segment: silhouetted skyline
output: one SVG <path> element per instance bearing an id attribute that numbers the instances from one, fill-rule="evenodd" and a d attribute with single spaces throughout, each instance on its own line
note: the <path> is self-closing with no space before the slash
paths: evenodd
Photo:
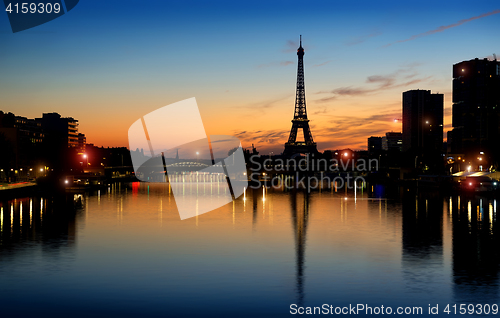
<path id="1" fill-rule="evenodd" d="M 355 4 L 321 2 L 253 3 L 214 2 L 209 5 L 203 2 L 173 3 L 144 2 L 140 5 L 113 1 L 98 4 L 91 1 L 81 3 L 69 14 L 33 29 L 13 34 L 6 15 L 0 15 L 0 35 L 4 49 L 1 54 L 2 82 L 0 93 L 3 110 L 33 119 L 43 112 L 52 111 L 77 118 L 89 141 L 100 146 L 127 146 L 127 128 L 139 117 L 158 108 L 193 96 L 197 98 L 207 133 L 237 135 L 247 148 L 253 143 L 264 153 L 280 151 L 288 136 L 294 102 L 298 33 L 303 35 L 307 57 L 305 63 L 306 92 L 310 122 L 319 151 L 343 148 L 366 149 L 366 137 L 382 135 L 389 131 L 401 131 L 401 123 L 394 123 L 393 118 L 401 118 L 401 92 L 413 89 L 425 89 L 444 94 L 445 113 L 444 132 L 451 129 L 451 65 L 467 59 L 490 57 L 497 51 L 498 9 L 493 2 L 424 2 L 416 6 L 398 2 L 377 3 L 362 1 Z"/>

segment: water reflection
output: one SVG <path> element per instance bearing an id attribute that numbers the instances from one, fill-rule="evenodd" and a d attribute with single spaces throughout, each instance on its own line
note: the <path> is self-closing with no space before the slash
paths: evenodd
<path id="1" fill-rule="evenodd" d="M 494 302 L 498 300 L 500 253 L 500 247 L 496 209 L 497 200 L 480 197 L 455 197 L 450 199 L 453 233 L 453 278 L 454 286 L 453 291 L 457 301 L 468 301 L 472 298 L 482 298 L 483 303 Z"/>
<path id="2" fill-rule="evenodd" d="M 300 307 L 304 305 L 304 296 L 305 260 L 306 238 L 309 214 L 310 196 L 307 192 L 297 193 L 297 191 L 293 191 L 289 193 L 290 201 L 291 216 L 293 228 L 293 232 L 295 241 L 296 265 L 296 281 L 297 303 Z M 297 200 L 302 201 L 301 207 L 298 208 L 297 204 Z M 298 196 L 302 197 L 299 200 Z"/>
<path id="3" fill-rule="evenodd" d="M 48 316 L 63 303 L 69 308 L 80 308 L 82 299 L 89 306 L 77 313 L 84 318 L 96 311 L 121 316 L 194 316 L 235 317 L 244 312 L 249 316 L 287 316 L 289 304 L 313 306 L 324 303 L 342 306 L 357 302 L 379 305 L 425 306 L 429 303 L 494 302 L 498 299 L 499 250 L 496 200 L 480 197 L 441 196 L 436 192 L 422 192 L 368 185 L 366 189 L 358 193 L 325 191 L 311 193 L 247 188 L 244 197 L 214 211 L 181 221 L 175 207 L 175 201 L 168 185 L 140 184 L 113 184 L 109 188 L 82 196 L 82 209 L 72 209 L 52 198 L 29 198 L 0 202 L 0 296 L 4 301 L 6 313 L 37 314 L 40 308 L 30 309 L 17 299 L 34 298 L 47 291 L 53 296 L 43 298 L 42 311 Z M 51 251 L 51 257 L 39 257 L 40 251 Z"/>
<path id="4" fill-rule="evenodd" d="M 6 251 L 14 252 L 19 249 L 21 245 L 40 244 L 46 248 L 57 249 L 63 246 L 71 247 L 74 246 L 76 235 L 76 208 L 72 195 L 67 198 L 50 198 L 36 197 L 22 198 L 11 200 L 0 201 L 0 246 L 1 256 L 4 256 Z"/>
<path id="5" fill-rule="evenodd" d="M 403 276 L 405 280 L 407 289 L 413 292 L 429 292 L 435 281 L 441 281 L 443 273 L 443 198 L 436 193 L 430 193 L 412 192 L 408 191 L 403 195 L 402 202 L 402 258 Z"/>

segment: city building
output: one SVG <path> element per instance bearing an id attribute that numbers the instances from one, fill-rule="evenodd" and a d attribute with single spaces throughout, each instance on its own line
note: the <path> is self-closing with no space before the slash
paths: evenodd
<path id="1" fill-rule="evenodd" d="M 443 124 L 444 94 L 432 94 L 430 90 L 411 90 L 403 93 L 403 151 L 411 153 L 417 156 L 433 155 L 437 154 L 441 155 L 443 144 Z"/>
<path id="2" fill-rule="evenodd" d="M 403 138 L 401 132 L 387 132 L 385 137 L 381 137 L 382 149 L 386 151 L 398 151 L 398 152 L 402 151 Z"/>
<path id="3" fill-rule="evenodd" d="M 84 154 L 86 149 L 86 138 L 85 134 L 81 133 L 78 133 L 78 154 Z"/>
<path id="4" fill-rule="evenodd" d="M 368 150 L 369 154 L 374 154 L 379 153 L 382 149 L 382 137 L 372 136 L 368 138 Z"/>
<path id="5" fill-rule="evenodd" d="M 71 117 L 65 118 L 56 113 L 46 113 L 40 118 L 28 118 L 0 111 L 0 166 L 0 179 L 5 181 L 28 180 L 44 175 L 46 171 L 70 169 L 77 163 L 77 153 L 85 149 L 86 137 L 82 134 L 78 134 L 78 121 Z"/>
<path id="6" fill-rule="evenodd" d="M 41 118 L 35 119 L 42 124 L 41 125 L 47 139 L 50 139 L 50 142 L 56 142 L 66 148 L 77 148 L 79 144 L 78 141 L 78 121 L 71 117 L 61 117 L 61 115 L 57 113 L 44 113 Z"/>
<path id="7" fill-rule="evenodd" d="M 498 165 L 500 161 L 500 89 L 500 62 L 496 60 L 476 59 L 461 62 L 453 65 L 453 95 L 452 122 L 453 130 L 448 134 L 449 148 L 450 155 L 461 155 L 467 163 L 477 168 L 480 158 L 483 166 Z"/>
<path id="8" fill-rule="evenodd" d="M 41 147 L 44 136 L 41 126 L 35 119 L 29 119 L 25 117 L 17 116 L 12 113 L 5 113 L 0 110 L 0 133 L 2 136 L 1 146 L 4 159 L 2 165 L 8 165 L 14 169 L 20 168 L 24 166 L 32 166 L 39 163 L 36 155 L 41 149 Z"/>

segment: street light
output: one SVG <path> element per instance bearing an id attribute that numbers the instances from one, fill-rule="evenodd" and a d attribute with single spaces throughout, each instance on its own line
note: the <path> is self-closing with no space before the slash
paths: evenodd
<path id="1" fill-rule="evenodd" d="M 89 163 L 88 162 L 88 156 L 85 154 L 83 154 L 83 158 L 86 159 L 86 167 L 88 168 Z"/>

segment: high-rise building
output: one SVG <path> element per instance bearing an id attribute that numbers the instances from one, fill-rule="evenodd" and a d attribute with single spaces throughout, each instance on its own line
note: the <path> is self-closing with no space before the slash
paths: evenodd
<path id="1" fill-rule="evenodd" d="M 443 145 L 443 116 L 444 94 L 431 94 L 431 90 L 411 90 L 403 93 L 403 151 L 412 153 L 418 156 L 423 156 L 426 154 L 441 154 Z"/>
<path id="2" fill-rule="evenodd" d="M 400 132 L 387 132 L 385 136 L 381 138 L 382 144 L 382 149 L 386 151 L 402 151 L 402 133 Z"/>
<path id="3" fill-rule="evenodd" d="M 78 121 L 71 117 L 61 117 L 61 115 L 57 113 L 44 113 L 42 118 L 37 118 L 36 120 L 41 123 L 41 126 L 48 140 L 53 143 L 55 142 L 67 148 L 78 148 Z"/>
<path id="4" fill-rule="evenodd" d="M 6 153 L 3 157 L 9 157 L 10 166 L 15 167 L 13 168 L 32 166 L 38 163 L 36 154 L 40 152 L 44 135 L 40 124 L 34 119 L 30 119 L 25 117 L 17 116 L 12 113 L 5 113 L 0 110 L 0 133 L 2 136 L 3 143 L 5 143 L 10 150 L 2 149 L 1 152 Z"/>
<path id="5" fill-rule="evenodd" d="M 78 154 L 84 154 L 86 149 L 86 138 L 85 134 L 81 133 L 78 133 Z"/>
<path id="6" fill-rule="evenodd" d="M 500 62 L 496 60 L 476 59 L 461 62 L 453 65 L 453 99 L 452 120 L 453 130 L 449 135 L 451 140 L 450 149 L 451 153 L 464 155 L 467 161 L 475 160 L 481 152 L 487 158 L 492 159 L 491 164 L 500 162 Z"/>
<path id="7" fill-rule="evenodd" d="M 369 154 L 376 154 L 382 151 L 382 137 L 374 136 L 372 136 L 368 138 L 368 150 Z"/>

